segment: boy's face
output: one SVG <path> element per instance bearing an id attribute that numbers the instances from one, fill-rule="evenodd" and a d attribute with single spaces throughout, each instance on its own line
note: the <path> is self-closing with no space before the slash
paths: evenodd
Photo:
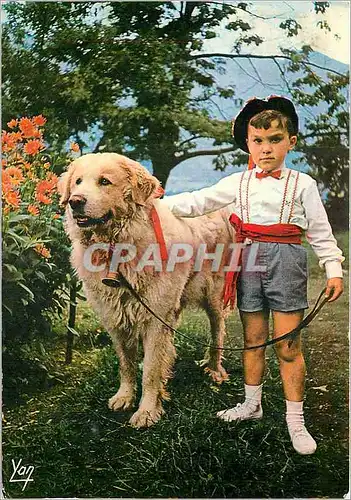
<path id="1" fill-rule="evenodd" d="M 254 163 L 260 167 L 263 170 L 270 172 L 280 168 L 284 161 L 287 154 L 295 145 L 297 140 L 296 136 L 289 137 L 288 131 L 279 127 L 277 120 L 273 120 L 269 129 L 260 128 L 258 129 L 249 124 L 248 127 L 248 133 L 247 144 Z"/>

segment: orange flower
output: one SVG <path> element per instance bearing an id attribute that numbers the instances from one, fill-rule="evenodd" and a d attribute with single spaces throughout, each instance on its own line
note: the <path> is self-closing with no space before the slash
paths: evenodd
<path id="1" fill-rule="evenodd" d="M 4 173 L 4 175 L 6 171 L 6 177 L 9 178 L 9 181 L 12 186 L 17 186 L 21 184 L 24 180 L 24 177 L 21 169 L 17 167 L 9 167 L 5 169 Z"/>
<path id="2" fill-rule="evenodd" d="M 32 120 L 26 117 L 22 118 L 21 118 L 19 123 L 19 127 L 25 138 L 28 138 L 33 137 L 37 129 L 37 127 L 33 124 Z"/>
<path id="3" fill-rule="evenodd" d="M 47 170 L 48 168 L 49 170 L 50 165 L 50 164 L 51 163 L 47 162 L 43 164 L 43 168 Z"/>
<path id="4" fill-rule="evenodd" d="M 10 191 L 12 190 L 11 179 L 6 170 L 4 170 L 2 174 L 2 192 L 5 194 Z"/>
<path id="5" fill-rule="evenodd" d="M 42 142 L 37 139 L 35 139 L 27 142 L 24 147 L 24 152 L 31 155 L 35 155 L 36 154 L 41 150 L 45 148 L 45 146 Z"/>
<path id="6" fill-rule="evenodd" d="M 12 190 L 5 193 L 4 197 L 7 204 L 12 206 L 15 208 L 19 208 L 19 205 L 21 200 L 18 192 L 16 191 L 12 191 Z"/>
<path id="7" fill-rule="evenodd" d="M 47 119 L 42 115 L 37 115 L 32 118 L 32 122 L 37 126 L 42 126 L 46 123 Z"/>
<path id="8" fill-rule="evenodd" d="M 37 244 L 34 248 L 35 251 L 40 255 L 41 255 L 45 258 L 49 258 L 51 257 L 50 250 L 46 248 L 43 244 Z"/>
<path id="9" fill-rule="evenodd" d="M 35 198 L 39 203 L 44 203 L 42 204 L 48 205 L 52 203 L 52 199 L 45 194 L 43 193 L 36 193 Z"/>
<path id="10" fill-rule="evenodd" d="M 1 161 L 2 165 L 2 167 L 6 167 L 7 165 L 7 160 L 6 159 L 2 159 Z"/>
<path id="11" fill-rule="evenodd" d="M 80 150 L 80 148 L 78 144 L 74 142 L 72 142 L 70 146 L 70 149 L 74 152 L 79 152 Z"/>
<path id="12" fill-rule="evenodd" d="M 3 131 L 2 134 L 2 148 L 3 152 L 8 152 L 12 150 L 16 145 L 16 141 L 12 134 L 5 131 Z"/>
<path id="13" fill-rule="evenodd" d="M 56 219 L 54 220 L 59 219 L 60 219 L 61 215 L 58 213 L 57 213 L 53 215 L 53 219 Z"/>
<path id="14" fill-rule="evenodd" d="M 15 128 L 17 126 L 18 122 L 18 120 L 16 119 L 12 119 L 11 121 L 7 123 L 7 126 L 10 128 Z"/>
<path id="15" fill-rule="evenodd" d="M 30 170 L 32 166 L 33 165 L 29 162 L 24 162 L 23 164 L 23 168 L 26 170 Z"/>
<path id="16" fill-rule="evenodd" d="M 48 178 L 39 182 L 36 187 L 36 191 L 35 198 L 39 202 L 47 205 L 52 203 L 51 195 L 56 191 L 57 180 L 58 180 L 57 176 L 51 172 L 48 173 Z"/>
<path id="17" fill-rule="evenodd" d="M 13 140 L 17 143 L 17 142 L 21 142 L 22 140 L 22 136 L 21 132 L 13 132 L 10 134 Z"/>
<path id="18" fill-rule="evenodd" d="M 37 206 L 33 205 L 29 205 L 28 207 L 28 211 L 31 215 L 36 216 L 40 215 L 39 214 L 39 208 Z"/>
<path id="19" fill-rule="evenodd" d="M 35 129 L 33 133 L 33 137 L 36 138 L 42 138 L 42 132 L 40 130 L 36 129 Z"/>

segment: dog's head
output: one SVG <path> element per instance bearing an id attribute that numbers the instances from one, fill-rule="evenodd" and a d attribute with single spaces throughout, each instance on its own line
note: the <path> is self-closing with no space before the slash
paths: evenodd
<path id="1" fill-rule="evenodd" d="M 61 196 L 60 205 L 66 206 L 79 228 L 90 228 L 96 226 L 101 226 L 113 219 L 118 220 L 122 219 L 134 212 L 137 206 L 145 206 L 153 198 L 157 197 L 157 193 L 161 190 L 160 182 L 138 163 L 124 156 L 114 153 L 98 153 L 84 155 L 72 162 L 68 170 L 59 178 L 58 191 Z"/>

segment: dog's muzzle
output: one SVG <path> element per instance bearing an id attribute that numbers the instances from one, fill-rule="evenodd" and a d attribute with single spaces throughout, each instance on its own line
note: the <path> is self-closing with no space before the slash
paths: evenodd
<path id="1" fill-rule="evenodd" d="M 113 217 L 113 214 L 111 210 L 108 212 L 103 216 L 99 218 L 95 218 L 89 217 L 75 213 L 73 211 L 73 217 L 79 227 L 88 227 L 96 225 L 100 225 L 104 224 L 108 221 Z"/>

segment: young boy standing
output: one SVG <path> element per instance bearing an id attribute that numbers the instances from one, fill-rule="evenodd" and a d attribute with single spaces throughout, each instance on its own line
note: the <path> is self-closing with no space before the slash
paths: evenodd
<path id="1" fill-rule="evenodd" d="M 273 338 L 277 338 L 296 327 L 303 318 L 303 312 L 307 307 L 307 254 L 301 243 L 301 236 L 304 232 L 327 275 L 327 288 L 326 292 L 329 302 L 336 300 L 343 292 L 343 284 L 341 263 L 344 259 L 334 237 L 314 179 L 306 174 L 287 169 L 284 158 L 297 142 L 298 118 L 293 103 L 284 97 L 272 96 L 264 100 L 253 98 L 246 103 L 234 122 L 233 137 L 240 148 L 251 155 L 254 165 L 254 169 L 230 175 L 211 187 L 167 197 L 163 200 L 177 217 L 193 217 L 206 214 L 229 205 L 232 212 L 231 221 L 246 243 L 242 252 L 242 268 L 237 285 L 237 300 L 244 331 L 245 348 L 260 344 L 267 340 L 269 315 L 272 310 L 274 329 Z M 318 446 L 304 425 L 303 402 L 305 375 L 305 363 L 301 348 L 301 341 L 299 335 L 290 345 L 287 340 L 276 344 L 276 351 L 279 359 L 280 371 L 286 402 L 286 420 L 290 437 L 294 448 L 299 454 L 313 454 Z M 265 366 L 265 349 L 255 349 L 243 352 L 243 361 L 245 385 L 245 402 L 229 409 L 216 413 L 221 420 L 230 421 L 260 419 L 263 415 L 261 403 L 262 383 Z M 260 273 L 246 272 L 245 267 L 252 242 L 258 242 L 258 253 L 256 264 L 264 267 L 266 271 Z M 255 238 L 245 238 L 245 229 L 248 224 L 255 227 Z"/>

